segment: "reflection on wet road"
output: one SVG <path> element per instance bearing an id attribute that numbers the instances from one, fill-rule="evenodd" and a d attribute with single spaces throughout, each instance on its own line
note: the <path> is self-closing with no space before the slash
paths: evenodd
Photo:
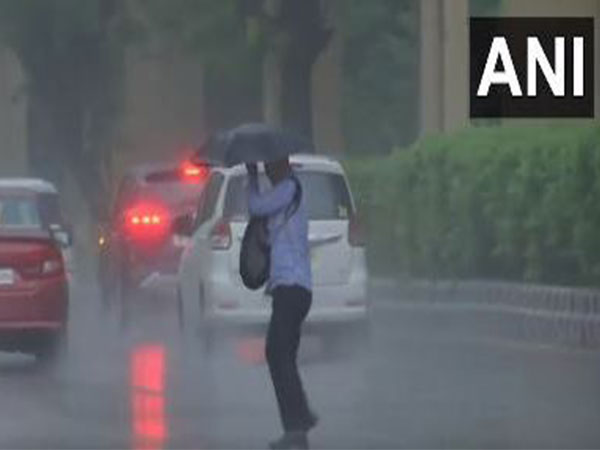
<path id="1" fill-rule="evenodd" d="M 484 340 L 484 329 L 455 314 L 450 318 L 446 313 L 375 306 L 373 344 L 369 355 L 331 358 L 311 336 L 302 343 L 302 368 L 309 397 L 322 418 L 319 427 L 310 437 L 314 448 L 485 447 L 598 447 L 600 443 L 600 403 L 600 357 L 594 353 Z M 68 358 L 56 368 L 39 370 L 27 356 L 0 355 L 0 448 L 264 448 L 269 439 L 280 434 L 275 402 L 265 365 L 262 336 L 248 335 L 224 338 L 212 358 L 206 358 L 198 348 L 179 338 L 172 298 L 151 298 L 136 311 L 134 324 L 123 334 L 114 321 L 103 315 L 93 289 L 79 289 L 73 299 L 71 339 Z"/>
<path id="2" fill-rule="evenodd" d="M 131 357 L 131 398 L 133 442 L 133 449 L 139 449 L 158 450 L 162 449 L 168 436 L 165 415 L 165 349 L 163 345 L 157 344 L 147 344 L 134 348 Z"/>

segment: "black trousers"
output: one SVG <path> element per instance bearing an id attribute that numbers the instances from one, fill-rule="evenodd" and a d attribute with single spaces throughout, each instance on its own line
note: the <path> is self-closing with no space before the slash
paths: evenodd
<path id="1" fill-rule="evenodd" d="M 300 342 L 302 324 L 308 314 L 312 301 L 312 293 L 303 287 L 297 286 L 280 286 L 273 290 L 272 314 L 268 329 L 266 343 L 266 356 L 278 404 L 281 421 L 285 431 L 304 431 L 308 429 L 310 411 L 297 366 L 297 355 Z"/>

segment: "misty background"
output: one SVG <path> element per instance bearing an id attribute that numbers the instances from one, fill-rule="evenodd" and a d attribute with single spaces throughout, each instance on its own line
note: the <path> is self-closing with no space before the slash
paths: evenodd
<path id="1" fill-rule="evenodd" d="M 69 216 L 74 217 L 77 245 L 82 254 L 93 254 L 97 225 L 106 219 L 120 177 L 127 168 L 140 162 L 186 158 L 211 132 L 249 121 L 264 121 L 300 131 L 313 139 L 319 151 L 344 159 L 369 236 L 369 259 L 373 270 L 397 276 L 477 277 L 556 282 L 565 267 L 576 267 L 557 281 L 578 284 L 596 283 L 600 276 L 600 262 L 595 255 L 600 243 L 593 232 L 600 219 L 587 213 L 581 193 L 595 192 L 594 177 L 576 172 L 597 134 L 590 121 L 470 121 L 468 117 L 468 20 L 469 16 L 599 15 L 598 1 L 434 0 L 223 0 L 218 2 L 189 0 L 1 0 L 0 5 L 0 176 L 31 175 L 51 179 L 60 187 Z M 540 126 L 563 134 L 574 169 L 568 174 L 558 148 L 547 157 L 538 155 Z M 544 199 L 538 184 L 554 180 L 558 186 L 580 184 L 561 197 Z M 477 177 L 484 164 L 489 171 L 487 187 Z M 470 156 L 460 156 L 457 149 L 471 148 Z M 526 149 L 512 152 L 515 145 Z"/>
<path id="2" fill-rule="evenodd" d="M 264 333 L 224 336 L 211 359 L 201 354 L 199 342 L 183 336 L 174 291 L 150 289 L 136 299 L 133 324 L 124 331 L 114 311 L 107 310 L 95 279 L 99 229 L 108 216 L 123 172 L 139 163 L 185 160 L 212 132 L 250 121 L 263 121 L 291 128 L 313 138 L 318 151 L 342 160 L 366 232 L 370 337 L 350 356 L 328 351 L 336 335 L 304 336 L 300 361 L 309 395 L 323 421 L 311 436 L 317 448 L 598 448 L 600 442 L 599 365 L 600 329 L 600 133 L 597 120 L 469 120 L 469 16 L 595 16 L 596 116 L 600 118 L 600 0 L 0 0 L 0 177 L 29 176 L 48 178 L 59 187 L 65 215 L 74 227 L 76 274 L 70 299 L 68 354 L 55 368 L 39 368 L 23 355 L 2 355 L 0 369 L 0 448 L 260 448 L 279 431 L 275 401 L 264 361 Z"/>

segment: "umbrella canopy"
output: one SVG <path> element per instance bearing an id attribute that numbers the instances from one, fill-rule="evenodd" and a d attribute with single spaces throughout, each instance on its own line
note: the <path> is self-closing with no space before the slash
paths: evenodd
<path id="1" fill-rule="evenodd" d="M 220 136 L 218 145 L 224 156 L 224 162 L 228 167 L 243 163 L 267 162 L 281 159 L 295 153 L 306 152 L 313 153 L 314 149 L 310 141 L 290 131 L 282 130 L 272 126 L 260 123 L 253 123 L 239 126 L 228 131 Z"/>
<path id="2" fill-rule="evenodd" d="M 203 164 L 216 165 L 223 165 L 224 161 L 224 146 L 226 142 L 226 132 L 222 131 L 218 131 L 210 135 L 197 146 L 194 154 L 191 158 L 191 162 L 199 165 Z"/>

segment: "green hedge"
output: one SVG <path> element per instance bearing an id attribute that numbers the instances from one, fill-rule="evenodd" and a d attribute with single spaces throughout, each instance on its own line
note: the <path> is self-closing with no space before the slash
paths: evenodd
<path id="1" fill-rule="evenodd" d="M 348 161 L 347 168 L 360 214 L 367 230 L 369 264 L 373 270 L 413 276 L 505 279 L 570 284 L 600 284 L 600 126 L 538 126 L 534 127 L 505 127 L 471 128 L 450 136 L 438 136 L 422 140 L 410 149 L 399 150 L 382 159 Z"/>

